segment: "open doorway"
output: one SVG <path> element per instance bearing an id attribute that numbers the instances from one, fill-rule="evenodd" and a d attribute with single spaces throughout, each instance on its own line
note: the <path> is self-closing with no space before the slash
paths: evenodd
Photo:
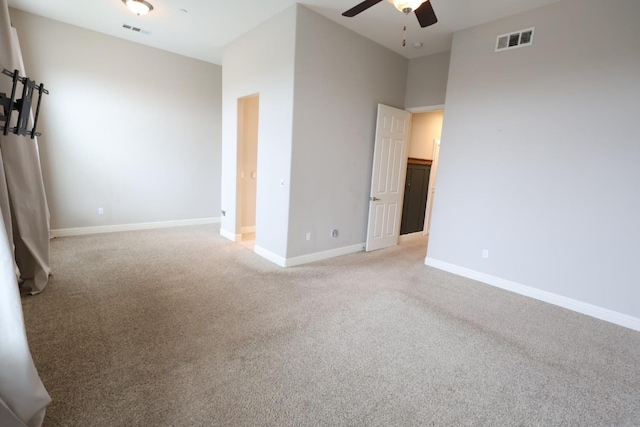
<path id="1" fill-rule="evenodd" d="M 444 113 L 442 109 L 430 111 L 416 112 L 412 115 L 411 132 L 407 168 L 400 238 L 428 236 L 429 232 L 431 212 L 435 193 L 435 183 Z"/>
<path id="2" fill-rule="evenodd" d="M 409 111 L 379 104 L 378 108 L 372 170 L 372 178 L 366 246 L 367 251 L 394 246 L 407 239 L 417 239 L 427 241 L 430 225 L 431 212 L 435 191 L 435 180 L 439 156 L 440 140 L 444 115 L 444 105 L 417 109 Z M 403 218 L 412 217 L 413 227 L 404 227 Z M 415 173 L 409 170 L 412 166 L 421 166 L 414 169 L 421 169 Z M 420 184 L 419 191 L 414 191 L 416 184 Z M 416 203 L 406 199 L 416 197 Z"/>
<path id="3" fill-rule="evenodd" d="M 257 162 L 258 144 L 259 100 L 258 94 L 238 99 L 238 186 L 237 209 L 241 233 L 240 243 L 244 246 L 253 249 L 255 245 L 256 233 L 256 206 L 258 166 Z"/>

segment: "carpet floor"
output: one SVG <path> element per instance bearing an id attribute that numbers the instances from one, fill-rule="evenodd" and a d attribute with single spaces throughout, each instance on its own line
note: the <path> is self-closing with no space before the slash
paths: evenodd
<path id="1" fill-rule="evenodd" d="M 61 238 L 51 241 L 53 277 L 44 293 L 23 299 L 25 321 L 34 362 L 53 400 L 47 411 L 44 426 L 467 426 L 640 426 L 640 333 L 425 266 L 426 243 L 421 239 L 409 240 L 396 247 L 369 253 L 358 253 L 284 270 L 218 235 L 220 226 L 212 225 Z"/>

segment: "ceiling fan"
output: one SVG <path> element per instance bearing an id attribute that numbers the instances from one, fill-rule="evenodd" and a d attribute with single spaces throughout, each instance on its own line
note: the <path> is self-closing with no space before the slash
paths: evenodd
<path id="1" fill-rule="evenodd" d="M 387 0 L 391 3 L 400 11 L 407 15 L 414 12 L 422 28 L 430 26 L 438 22 L 437 18 L 429 0 Z M 349 17 L 353 17 L 382 1 L 383 0 L 365 0 L 342 14 L 342 16 Z"/>

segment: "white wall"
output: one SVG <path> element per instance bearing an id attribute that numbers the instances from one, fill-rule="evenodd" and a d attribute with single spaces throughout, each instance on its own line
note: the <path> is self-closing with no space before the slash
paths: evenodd
<path id="1" fill-rule="evenodd" d="M 439 105 L 443 105 L 445 101 L 451 51 L 447 51 L 409 60 L 406 92 L 404 105 L 405 109 L 420 107 Z"/>
<path id="2" fill-rule="evenodd" d="M 12 21 L 18 32 L 28 75 L 46 86 L 51 92 L 43 101 L 39 129 L 44 135 L 39 139 L 44 177 L 51 214 L 51 227 L 56 229 L 218 217 L 220 208 L 221 70 L 219 66 L 136 44 L 16 10 L 11 8 Z M 104 207 L 104 215 L 98 216 L 98 207 Z"/>
<path id="3" fill-rule="evenodd" d="M 237 39 L 226 47 L 223 54 L 223 130 L 222 209 L 226 211 L 226 216 L 222 217 L 221 234 L 234 239 L 240 232 L 241 213 L 237 211 L 236 198 L 239 181 L 239 171 L 237 166 L 238 126 L 238 99 L 249 95 L 260 94 L 258 141 L 258 170 L 256 220 L 256 247 L 282 259 L 286 256 L 291 158 L 291 140 L 293 109 L 294 63 L 296 16 L 296 7 L 292 6 L 285 11 Z"/>
<path id="4" fill-rule="evenodd" d="M 638 119 L 640 92 L 640 1 L 567 0 L 536 10 L 460 32 L 454 35 L 436 196 L 428 255 L 429 259 L 502 279 L 640 319 L 640 290 L 637 267 L 640 256 L 640 196 L 640 152 Z M 535 26 L 534 46 L 494 54 L 496 35 Z M 489 259 L 481 259 L 482 249 L 489 249 Z"/>
<path id="5" fill-rule="evenodd" d="M 411 128 L 411 134 L 409 152 L 409 158 L 413 158 L 429 160 L 433 160 L 433 148 L 434 140 L 441 139 L 442 126 L 444 113 L 441 111 L 435 111 L 431 112 L 417 113 L 412 115 Z"/>
<path id="6" fill-rule="evenodd" d="M 289 221 L 288 258 L 359 244 L 365 241 L 367 224 L 377 104 L 381 103 L 402 108 L 404 100 L 408 60 L 333 22 L 303 6 L 299 6 L 296 37 L 294 119 L 293 124 L 293 152 L 291 166 L 291 195 Z M 339 229 L 339 236 L 333 239 L 329 233 L 332 228 Z M 311 241 L 305 240 L 308 232 L 312 234 Z"/>

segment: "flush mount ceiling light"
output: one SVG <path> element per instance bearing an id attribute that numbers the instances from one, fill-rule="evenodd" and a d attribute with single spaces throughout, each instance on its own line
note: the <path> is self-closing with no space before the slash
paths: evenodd
<path id="1" fill-rule="evenodd" d="M 153 6 L 146 1 L 142 0 L 122 0 L 122 2 L 126 4 L 132 12 L 138 15 L 143 15 L 153 10 Z"/>

